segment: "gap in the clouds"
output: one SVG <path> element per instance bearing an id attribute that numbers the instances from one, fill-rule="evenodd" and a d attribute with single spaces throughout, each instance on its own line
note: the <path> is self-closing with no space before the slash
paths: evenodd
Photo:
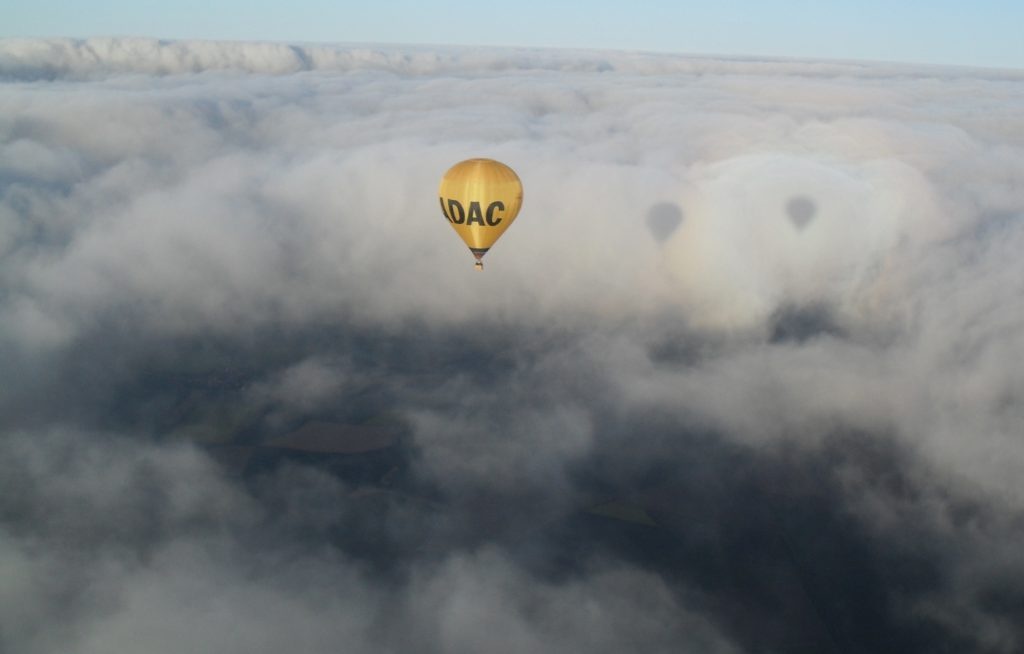
<path id="1" fill-rule="evenodd" d="M 822 302 L 803 306 L 785 305 L 775 310 L 769 320 L 769 342 L 774 344 L 791 342 L 801 343 L 817 337 L 825 336 L 837 338 L 847 338 L 847 332 L 838 322 L 832 308 Z"/>
<path id="2" fill-rule="evenodd" d="M 793 434 L 789 440 L 749 443 L 713 429 L 689 427 L 678 415 L 634 406 L 612 391 L 615 371 L 593 365 L 601 350 L 581 347 L 584 334 L 553 328 L 504 328 L 496 324 L 440 327 L 416 323 L 388 327 L 336 323 L 302 328 L 248 328 L 229 334 L 162 336 L 108 328 L 53 358 L 54 369 L 29 380 L 28 395 L 45 388 L 65 406 L 9 407 L 30 426 L 70 421 L 137 436 L 138 444 L 193 442 L 222 462 L 223 481 L 255 502 L 261 518 L 234 528 L 268 561 L 333 552 L 379 582 L 403 587 L 420 571 L 464 554 L 494 549 L 542 584 L 565 585 L 607 566 L 645 569 L 672 589 L 681 605 L 704 615 L 752 651 L 919 652 L 937 638 L 970 648 L 935 622 L 898 609 L 944 589 L 942 537 L 924 517 L 908 520 L 903 534 L 878 533 L 858 508 L 861 494 L 912 507 L 926 506 L 915 458 L 890 435 L 840 426 L 828 434 Z M 143 467 L 126 482 L 127 510 L 145 533 L 138 535 L 140 555 L 148 556 L 167 530 L 164 514 L 145 507 L 166 504 L 167 473 Z M 567 405 L 584 414 L 593 431 L 591 443 L 577 450 L 559 446 L 565 421 L 535 419 L 557 413 Z M 432 441 L 419 440 L 409 416 L 425 412 L 442 422 Z M 1011 615 L 1012 593 L 991 589 L 991 611 Z M 123 529 L 114 529 L 99 542 L 137 541 Z M 17 497 L 7 499 L 6 520 L 22 520 Z M 545 456 L 553 461 L 534 470 L 505 470 Z M 459 459 L 480 459 L 492 467 L 465 469 Z M 540 433 L 517 430 L 518 421 L 533 420 Z M 719 346 L 686 345 L 706 358 Z"/>
<path id="3" fill-rule="evenodd" d="M 823 302 L 800 304 L 783 304 L 767 315 L 763 324 L 729 330 L 702 331 L 689 327 L 685 317 L 666 310 L 655 323 L 660 326 L 646 334 L 646 350 L 648 358 L 657 366 L 669 369 L 694 367 L 738 351 L 749 351 L 766 345 L 771 346 L 798 347 L 811 344 L 819 340 L 844 341 L 856 344 L 869 343 L 883 345 L 892 340 L 893 336 L 881 330 L 862 330 L 858 332 L 847 328 L 834 305 Z"/>
<path id="4" fill-rule="evenodd" d="M 711 615 L 755 651 L 761 646 L 770 651 L 879 652 L 918 651 L 944 631 L 931 621 L 893 614 L 894 607 L 944 589 L 941 550 L 917 546 L 929 526 L 926 518 L 907 524 L 902 547 L 884 547 L 855 508 L 860 500 L 848 494 L 863 491 L 915 503 L 916 487 L 905 471 L 916 468 L 909 454 L 887 435 L 840 431 L 824 439 L 820 448 L 809 448 L 797 442 L 744 447 L 716 434 L 687 431 L 662 418 L 636 417 L 618 427 L 631 430 L 629 444 L 618 443 L 580 466 L 580 473 L 607 497 L 621 497 L 645 509 L 656 521 L 657 529 L 631 525 L 628 530 L 612 528 L 605 518 L 593 531 L 574 525 L 577 547 L 647 567 L 667 580 L 682 593 L 700 591 L 700 605 L 712 606 Z M 864 487 L 847 488 L 851 478 L 863 480 Z"/>

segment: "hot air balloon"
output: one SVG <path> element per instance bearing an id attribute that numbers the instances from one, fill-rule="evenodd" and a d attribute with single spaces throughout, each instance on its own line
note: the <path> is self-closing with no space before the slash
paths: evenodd
<path id="1" fill-rule="evenodd" d="M 475 158 L 458 163 L 448 170 L 442 178 L 439 189 L 441 209 L 445 217 L 469 248 L 476 259 L 475 267 L 479 270 L 483 269 L 482 258 L 516 218 L 522 203 L 523 191 L 520 179 L 511 168 L 497 161 L 484 158 Z"/>

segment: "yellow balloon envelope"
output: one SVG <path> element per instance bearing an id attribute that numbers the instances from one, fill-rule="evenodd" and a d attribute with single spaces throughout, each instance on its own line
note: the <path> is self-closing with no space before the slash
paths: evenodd
<path id="1" fill-rule="evenodd" d="M 482 270 L 482 258 L 515 219 L 521 207 L 523 194 L 522 185 L 516 173 L 506 165 L 491 159 L 477 158 L 460 162 L 448 170 L 442 178 L 439 189 L 441 209 L 446 218 L 477 259 L 476 267 Z"/>

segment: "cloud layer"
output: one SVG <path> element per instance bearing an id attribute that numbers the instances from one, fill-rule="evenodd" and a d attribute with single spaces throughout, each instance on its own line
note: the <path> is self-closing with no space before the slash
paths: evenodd
<path id="1" fill-rule="evenodd" d="M 811 62 L 697 59 L 623 53 L 305 46 L 111 40 L 0 41 L 0 647 L 19 652 L 214 649 L 221 651 L 615 651 L 1019 651 L 1024 639 L 1023 475 L 1024 327 L 1024 86 L 1018 72 Z M 525 186 L 524 209 L 479 273 L 436 207 L 436 183 L 447 166 L 471 156 L 491 156 L 515 167 Z"/>

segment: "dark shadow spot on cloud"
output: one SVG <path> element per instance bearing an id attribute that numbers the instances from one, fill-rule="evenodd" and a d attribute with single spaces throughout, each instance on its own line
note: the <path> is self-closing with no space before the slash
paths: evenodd
<path id="1" fill-rule="evenodd" d="M 790 197 L 786 204 L 786 211 L 790 222 L 797 231 L 802 231 L 810 225 L 815 218 L 817 211 L 817 204 L 811 199 L 802 195 Z"/>
<path id="2" fill-rule="evenodd" d="M 974 242 L 988 242 L 1009 237 L 1014 231 L 1020 229 L 1024 221 L 1024 212 L 988 211 L 981 214 L 977 222 L 977 226 L 973 232 L 966 234 L 966 238 Z"/>
<path id="3" fill-rule="evenodd" d="M 313 61 L 310 57 L 305 48 L 291 44 L 290 48 L 300 65 L 302 71 L 308 71 L 313 70 L 315 66 Z"/>
<path id="4" fill-rule="evenodd" d="M 653 238 L 659 243 L 664 243 L 676 230 L 683 221 L 683 214 L 679 206 L 670 202 L 660 202 L 650 207 L 647 214 L 646 220 L 648 228 Z"/>

